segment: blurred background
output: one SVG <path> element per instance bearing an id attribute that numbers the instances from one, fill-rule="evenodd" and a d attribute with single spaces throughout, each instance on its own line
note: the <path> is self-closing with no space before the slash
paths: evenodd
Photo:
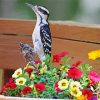
<path id="1" fill-rule="evenodd" d="M 41 5 L 45 6 L 49 9 L 50 13 L 50 15 L 49 19 L 52 20 L 58 20 L 75 21 L 85 23 L 100 24 L 100 0 L 0 0 L 0 18 L 12 18 L 16 19 L 14 18 L 21 19 L 36 19 L 36 17 L 32 10 L 25 5 L 26 2 L 31 3 L 35 5 L 38 4 L 36 5 Z"/>

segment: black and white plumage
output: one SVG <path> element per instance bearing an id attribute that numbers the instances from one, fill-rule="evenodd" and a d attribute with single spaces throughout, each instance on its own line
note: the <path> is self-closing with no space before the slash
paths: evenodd
<path id="1" fill-rule="evenodd" d="M 52 44 L 51 34 L 48 21 L 49 13 L 49 12 L 45 7 L 39 6 L 35 5 L 37 6 L 33 6 L 32 4 L 26 3 L 31 9 L 32 7 L 32 9 L 35 13 L 37 17 L 37 20 L 36 25 L 33 32 L 32 37 L 33 42 L 34 46 L 34 53 L 35 51 L 38 55 L 41 61 L 45 60 L 45 56 L 48 54 L 49 55 L 51 55 L 51 42 Z"/>
<path id="2" fill-rule="evenodd" d="M 51 37 L 50 30 L 48 26 L 49 25 L 43 25 L 42 27 L 41 25 L 40 32 L 41 40 L 43 44 L 43 47 L 45 54 L 50 54 L 51 56 Z M 49 36 L 48 34 L 49 32 Z"/>

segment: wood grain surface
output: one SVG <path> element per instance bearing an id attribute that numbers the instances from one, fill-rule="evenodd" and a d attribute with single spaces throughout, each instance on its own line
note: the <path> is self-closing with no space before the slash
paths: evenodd
<path id="1" fill-rule="evenodd" d="M 100 43 L 100 26 L 96 25 L 95 26 L 95 27 L 91 25 L 91 26 L 83 24 L 71 24 L 66 22 L 60 21 L 61 22 L 57 21 L 50 21 L 50 25 L 52 36 L 55 37 L 70 39 L 72 39 L 84 41 L 89 41 L 96 42 Z M 21 34 L 26 35 L 31 35 L 33 31 L 36 21 L 26 20 L 9 20 L 1 19 L 0 22 L 0 34 L 8 34 L 17 35 L 15 34 L 19 35 L 17 34 L 23 35 Z"/>
<path id="2" fill-rule="evenodd" d="M 93 61 L 88 59 L 88 52 L 92 51 L 93 50 L 100 49 L 100 27 L 98 26 L 92 26 L 81 24 L 73 24 L 65 22 L 52 22 L 51 20 L 50 25 L 53 39 L 52 50 L 52 54 L 59 53 L 62 51 L 68 51 L 73 58 L 72 64 L 73 63 L 79 60 L 83 62 L 84 63 L 88 63 L 93 66 L 93 70 L 97 71 L 100 75 L 100 61 Z M 11 73 L 16 69 L 20 67 L 24 67 L 26 63 L 24 58 L 23 57 L 20 53 L 20 51 L 19 46 L 20 42 L 25 43 L 27 43 L 33 46 L 32 41 L 31 35 L 35 25 L 35 21 L 25 20 L 16 20 L 0 19 L 0 68 L 4 69 L 5 70 L 3 79 L 4 78 L 6 81 L 5 77 Z"/>

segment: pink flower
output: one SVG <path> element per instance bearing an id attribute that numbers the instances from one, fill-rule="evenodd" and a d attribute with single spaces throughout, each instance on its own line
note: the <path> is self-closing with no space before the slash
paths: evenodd
<path id="1" fill-rule="evenodd" d="M 88 76 L 90 80 L 91 80 L 95 82 L 99 82 L 100 80 L 100 75 L 98 75 L 95 71 L 91 71 L 93 72 L 90 72 Z"/>

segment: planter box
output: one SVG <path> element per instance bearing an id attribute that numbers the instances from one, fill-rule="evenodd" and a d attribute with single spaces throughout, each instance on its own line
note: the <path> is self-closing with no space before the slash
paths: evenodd
<path id="1" fill-rule="evenodd" d="M 6 96 L 8 97 L 4 96 L 0 96 L 0 100 L 65 100 L 63 99 L 49 99 L 37 98 L 29 98 L 17 97 L 10 97 Z M 67 100 L 67 99 L 66 98 L 66 100 Z"/>
<path id="2" fill-rule="evenodd" d="M 1 94 L 0 99 L 1 100 L 69 100 L 69 99 L 50 99 L 44 98 L 46 99 L 42 98 L 29 98 L 19 97 L 15 97 L 3 96 Z M 99 92 L 98 94 L 96 93 L 95 92 L 94 97 L 98 97 L 98 99 L 96 100 L 100 100 L 99 96 L 100 96 Z M 71 98 L 70 100 L 73 100 Z"/>

